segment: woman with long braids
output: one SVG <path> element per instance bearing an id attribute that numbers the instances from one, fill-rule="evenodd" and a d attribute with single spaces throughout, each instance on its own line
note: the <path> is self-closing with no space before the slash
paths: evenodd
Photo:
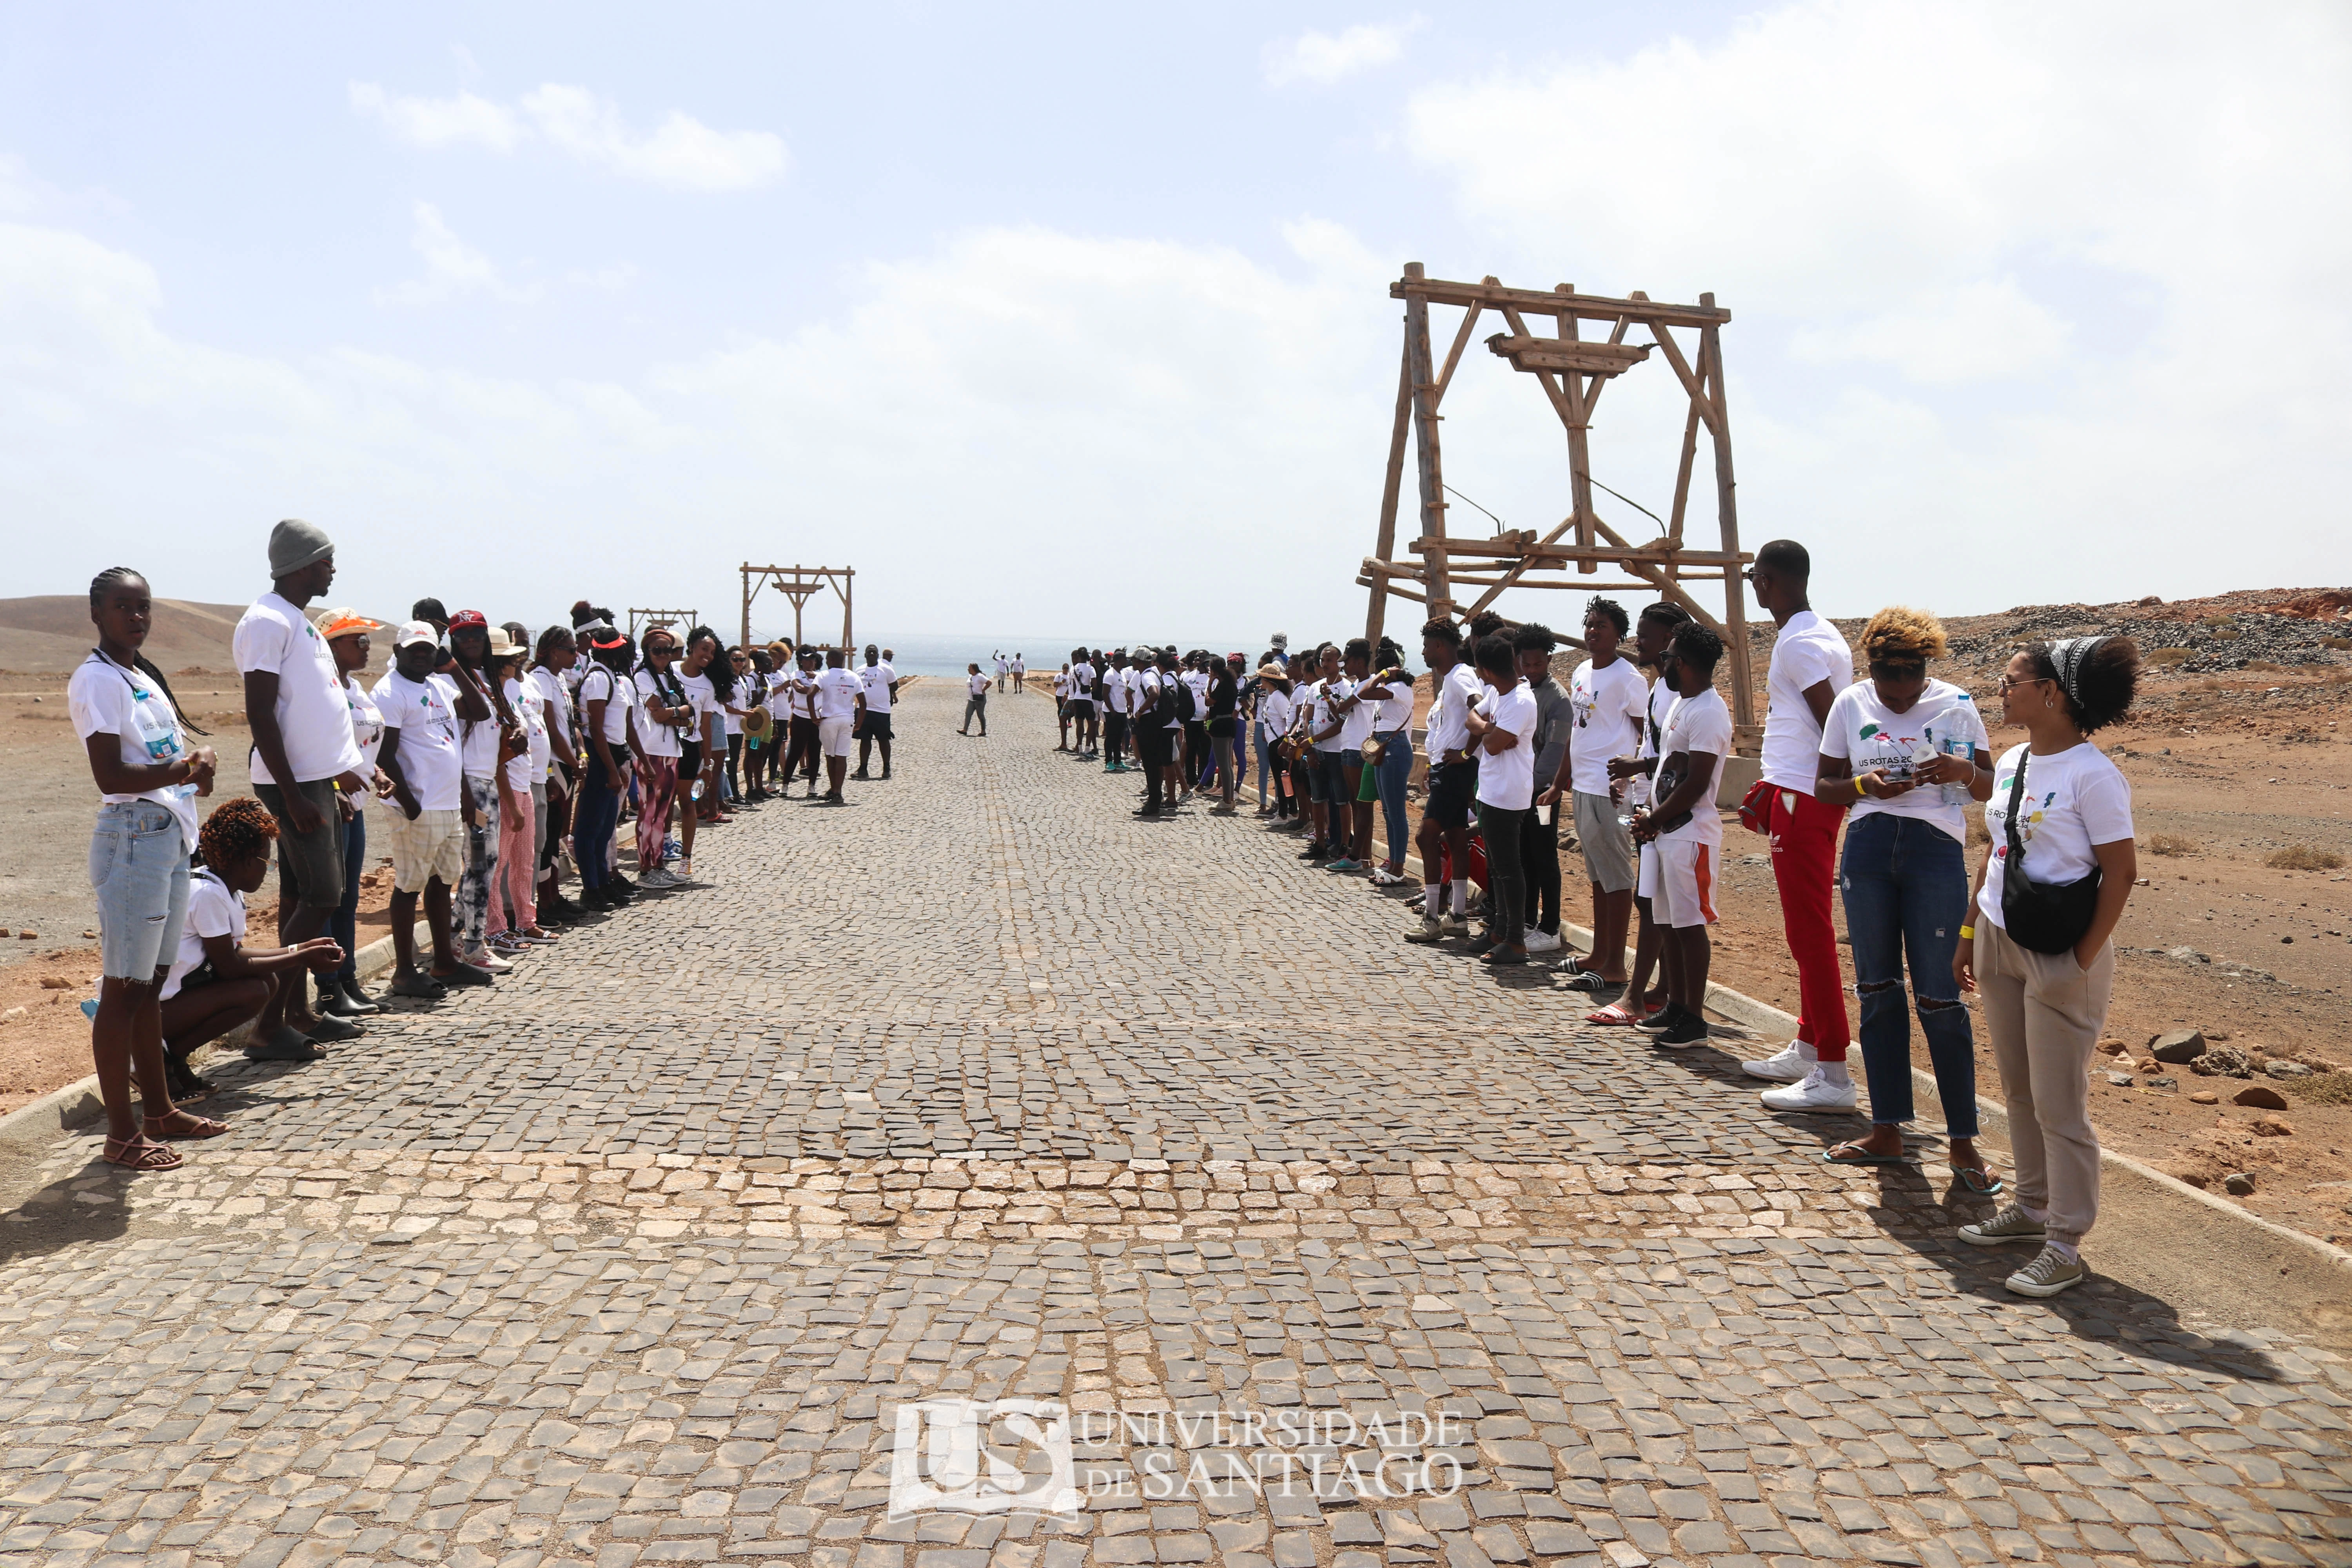
<path id="1" fill-rule="evenodd" d="M 578 642 L 573 631 L 551 625 L 541 631 L 526 678 L 540 694 L 551 765 L 534 789 L 534 828 L 537 873 L 536 910 L 542 924 L 568 924 L 578 916 L 578 909 L 559 891 L 556 855 L 571 827 L 571 804 L 580 778 L 581 758 L 572 704 L 573 683 L 566 678 L 578 661 Z"/>
<path id="2" fill-rule="evenodd" d="M 160 986 L 177 947 L 189 898 L 192 850 L 198 836 L 195 798 L 211 790 L 217 761 L 211 748 L 189 743 L 189 724 L 161 672 L 139 652 L 152 626 L 152 595 L 144 577 L 119 566 L 100 574 L 89 585 L 90 614 L 99 643 L 68 684 L 68 709 L 101 796 L 89 861 L 100 929 L 103 978 L 92 1030 L 93 1059 L 110 1128 L 102 1158 L 136 1173 L 172 1170 L 184 1163 L 163 1141 L 217 1137 L 227 1126 L 175 1108 L 170 1096 L 160 1022 Z M 131 1117 L 129 1077 L 136 1058 L 144 1125 Z"/>
<path id="3" fill-rule="evenodd" d="M 2032 644 L 2012 657 L 1999 685 L 2006 722 L 2025 729 L 2029 740 L 1999 757 L 1984 814 L 1990 841 L 1952 963 L 1961 988 L 1979 991 L 2004 1092 L 2015 1173 L 2015 1199 L 1988 1221 L 1958 1227 L 1960 1239 L 1979 1246 L 2040 1242 L 2037 1255 L 2004 1281 L 2011 1291 L 2039 1298 L 2054 1296 L 2087 1277 L 2078 1248 L 2096 1220 L 2101 1152 L 2086 1110 L 2091 1054 L 2105 1023 L 2116 959 L 2109 941 L 2129 900 L 2137 871 L 2130 788 L 2121 771 L 2087 739 L 2129 710 L 2142 662 L 2134 642 L 2116 636 Z"/>

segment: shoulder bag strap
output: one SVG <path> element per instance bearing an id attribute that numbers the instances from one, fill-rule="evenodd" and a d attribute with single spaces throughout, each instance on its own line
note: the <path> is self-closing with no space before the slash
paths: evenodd
<path id="1" fill-rule="evenodd" d="M 2021 749 L 2018 767 L 2012 780 L 2004 823 L 2005 835 L 2009 854 L 2004 868 L 2005 887 L 2011 879 L 2027 880 L 2022 870 L 2023 848 L 2016 826 L 2021 801 L 2028 753 Z"/>

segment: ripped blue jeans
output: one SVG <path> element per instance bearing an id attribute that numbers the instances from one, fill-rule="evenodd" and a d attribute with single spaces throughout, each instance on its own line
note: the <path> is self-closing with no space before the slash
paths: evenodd
<path id="1" fill-rule="evenodd" d="M 1861 1003 L 1859 1035 L 1874 1125 L 1906 1123 L 1915 1117 L 1910 1065 L 1909 1012 L 1903 984 L 1906 960 L 1949 1137 L 1974 1138 L 1979 1131 L 1970 1015 L 1960 1000 L 1951 964 L 1968 910 L 1969 881 L 1963 845 L 1930 822 L 1885 812 L 1874 812 L 1850 822 L 1846 829 L 1839 878 Z"/>

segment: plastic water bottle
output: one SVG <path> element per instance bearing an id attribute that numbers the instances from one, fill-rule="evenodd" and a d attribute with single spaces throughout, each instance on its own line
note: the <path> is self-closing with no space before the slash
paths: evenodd
<path id="1" fill-rule="evenodd" d="M 705 781 L 698 777 L 692 784 L 689 794 L 689 800 L 698 802 L 703 798 L 705 792 Z"/>

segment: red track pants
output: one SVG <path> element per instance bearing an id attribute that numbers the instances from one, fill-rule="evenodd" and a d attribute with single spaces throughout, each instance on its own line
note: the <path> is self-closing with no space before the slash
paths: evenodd
<path id="1" fill-rule="evenodd" d="M 1814 1046 L 1822 1061 L 1844 1061 L 1852 1039 L 1831 909 L 1838 831 L 1845 813 L 1808 795 L 1777 787 L 1771 793 L 1769 827 L 1772 865 L 1782 910 L 1787 943 L 1798 967 L 1801 1002 L 1800 1037 Z"/>

